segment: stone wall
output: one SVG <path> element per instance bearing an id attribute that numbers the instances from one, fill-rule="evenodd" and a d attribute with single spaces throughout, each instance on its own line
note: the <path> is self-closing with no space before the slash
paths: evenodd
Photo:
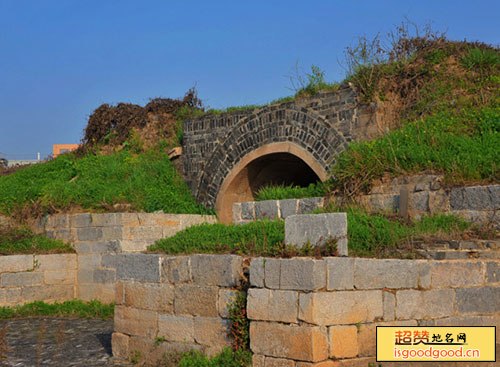
<path id="1" fill-rule="evenodd" d="M 352 140 L 370 140 L 380 135 L 386 128 L 381 114 L 376 114 L 378 106 L 374 104 L 370 105 L 360 105 L 358 96 L 353 88 L 346 84 L 338 92 L 320 93 L 314 97 L 252 109 L 218 114 L 208 114 L 199 118 L 185 121 L 183 127 L 183 164 L 186 181 L 196 199 L 207 207 L 214 207 L 220 189 L 224 180 L 239 161 L 248 154 L 258 148 L 272 143 L 285 142 L 292 142 L 313 156 L 317 163 L 327 170 L 334 160 L 336 155 L 345 149 Z"/>
<path id="2" fill-rule="evenodd" d="M 391 211 L 400 210 L 403 205 L 407 206 L 408 215 L 412 217 L 419 217 L 425 214 L 446 213 L 456 214 L 469 221 L 476 222 L 490 222 L 500 228 L 500 185 L 468 186 L 462 186 L 450 188 L 444 188 L 442 184 L 443 177 L 435 175 L 418 175 L 414 176 L 397 178 L 388 183 L 375 185 L 371 190 L 370 194 L 362 196 L 359 199 L 362 204 L 373 210 L 386 210 Z M 408 190 L 408 204 L 400 202 L 402 189 Z"/>
<path id="3" fill-rule="evenodd" d="M 370 211 L 406 212 L 410 218 L 419 218 L 424 215 L 441 213 L 454 214 L 472 222 L 481 223 L 490 223 L 500 230 L 500 185 L 493 185 L 444 188 L 441 183 L 443 176 L 431 175 L 419 175 L 410 177 L 397 178 L 388 183 L 375 185 L 368 195 L 361 195 L 355 199 Z M 244 223 L 263 218 L 275 219 L 280 218 L 285 219 L 288 215 L 309 213 L 317 209 L 324 207 L 328 200 L 326 198 L 308 198 L 304 199 L 268 200 L 265 201 L 238 203 L 233 204 L 233 223 Z M 401 196 L 402 190 L 407 190 L 407 199 L 402 200 Z M 333 197 L 329 200 L 340 202 L 340 198 Z"/>
<path id="4" fill-rule="evenodd" d="M 323 367 L 346 366 L 366 367 L 370 363 L 375 363 L 375 326 L 391 325 L 422 326 L 444 325 L 449 326 L 500 325 L 500 261 L 452 261 L 355 259 L 351 258 L 293 259 L 256 258 L 251 260 L 250 271 L 251 287 L 248 291 L 247 312 L 251 320 L 250 333 L 251 348 L 254 354 L 253 367 L 275 366 L 298 367 L 319 366 Z M 500 349 L 500 334 L 497 333 L 497 354 Z M 398 365 L 383 362 L 384 367 Z"/>
<path id="5" fill-rule="evenodd" d="M 189 226 L 207 222 L 212 223 L 216 222 L 216 216 L 154 213 L 80 213 L 78 214 L 61 214 L 48 216 L 39 220 L 35 225 L 35 230 L 50 237 L 72 243 L 77 253 L 75 267 L 76 279 L 71 283 L 75 290 L 68 299 L 75 297 L 87 301 L 93 299 L 108 303 L 114 301 L 117 275 L 116 268 L 109 260 L 109 254 L 128 253 L 135 253 L 145 251 L 147 246 L 162 238 L 169 237 Z"/>
<path id="6" fill-rule="evenodd" d="M 112 343 L 115 359 L 125 361 L 139 349 L 153 361 L 164 353 L 194 349 L 213 354 L 230 345 L 228 311 L 227 305 L 232 301 L 243 274 L 249 275 L 250 286 L 247 301 L 247 314 L 250 320 L 250 344 L 254 355 L 253 366 L 320 367 L 351 366 L 364 367 L 375 361 L 375 326 L 388 325 L 426 326 L 441 325 L 474 326 L 487 325 L 500 326 L 500 260 L 480 260 L 450 261 L 341 258 L 337 257 L 320 259 L 302 258 L 283 259 L 271 258 L 252 258 L 248 267 L 248 260 L 235 255 L 198 255 L 174 257 L 161 255 L 125 255 L 111 255 L 107 261 L 114 262 L 117 270 L 117 305 Z M 500 334 L 495 341 L 500 345 Z M 384 363 L 384 367 L 397 365 Z"/>
<path id="7" fill-rule="evenodd" d="M 77 255 L 73 254 L 55 254 L 53 255 L 22 255 L 0 256 L 0 306 L 12 306 L 40 300 L 49 302 L 56 301 L 64 301 L 74 299 L 77 294 L 76 284 L 77 274 Z"/>
<path id="8" fill-rule="evenodd" d="M 137 349 L 150 362 L 155 362 L 165 353 L 176 351 L 200 350 L 210 355 L 220 352 L 222 348 L 232 345 L 228 335 L 230 322 L 228 306 L 236 295 L 236 288 L 240 283 L 243 259 L 239 256 L 227 255 L 213 255 L 171 256 L 134 254 L 132 255 L 112 255 L 105 261 L 113 262 L 117 269 L 117 286 L 115 316 L 115 329 L 112 338 L 113 353 L 115 360 L 128 360 Z"/>
<path id="9" fill-rule="evenodd" d="M 233 223 L 238 224 L 242 224 L 265 218 L 272 220 L 277 219 L 285 219 L 291 215 L 302 214 L 307 214 L 324 207 L 326 199 L 321 197 L 312 197 L 314 198 L 294 199 L 272 200 L 245 202 L 233 204 Z"/>
<path id="10" fill-rule="evenodd" d="M 35 225 L 35 230 L 52 238 L 58 239 L 72 243 L 78 253 L 88 253 L 121 252 L 128 253 L 145 251 L 147 246 L 162 238 L 169 237 L 190 226 L 203 223 L 216 223 L 216 216 L 181 214 L 147 213 L 81 213 L 77 214 L 61 214 L 49 216 L 39 219 Z"/>

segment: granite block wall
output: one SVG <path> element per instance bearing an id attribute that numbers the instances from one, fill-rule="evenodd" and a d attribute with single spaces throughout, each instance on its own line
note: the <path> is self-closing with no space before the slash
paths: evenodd
<path id="1" fill-rule="evenodd" d="M 421 326 L 444 325 L 487 325 L 500 326 L 500 261 L 445 261 L 341 258 L 309 259 L 282 259 L 254 258 L 250 265 L 250 279 L 251 287 L 248 291 L 248 316 L 251 320 L 250 332 L 251 348 L 254 354 L 254 367 L 275 366 L 306 367 L 360 366 L 365 367 L 370 363 L 375 363 L 375 326 L 390 325 Z M 500 335 L 497 335 L 497 351 L 500 345 Z M 383 363 L 384 367 L 398 365 Z"/>
<path id="2" fill-rule="evenodd" d="M 232 344 L 229 335 L 229 312 L 228 305 L 234 300 L 240 281 L 243 259 L 233 255 L 213 255 L 171 256 L 129 254 L 131 255 L 111 255 L 107 261 L 117 261 L 117 283 L 115 321 L 115 328 L 112 338 L 113 354 L 116 361 L 126 361 L 138 349 L 148 362 L 156 362 L 164 353 L 197 350 L 213 355 Z"/>

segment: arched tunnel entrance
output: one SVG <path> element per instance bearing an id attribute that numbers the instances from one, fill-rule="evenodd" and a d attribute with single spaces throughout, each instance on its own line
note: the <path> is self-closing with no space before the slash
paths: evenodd
<path id="1" fill-rule="evenodd" d="M 314 158 L 311 154 L 296 144 L 287 142 L 283 143 L 275 143 L 264 146 L 248 154 L 237 164 L 226 178 L 217 197 L 216 208 L 220 221 L 229 224 L 232 220 L 232 204 L 237 202 L 251 201 L 255 199 L 255 193 L 262 187 L 270 185 L 294 185 L 304 187 L 316 182 L 326 180 L 327 176 L 326 172 Z"/>

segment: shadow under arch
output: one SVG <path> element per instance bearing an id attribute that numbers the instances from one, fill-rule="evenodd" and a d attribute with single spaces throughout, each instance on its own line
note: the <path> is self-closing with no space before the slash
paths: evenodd
<path id="1" fill-rule="evenodd" d="M 217 196 L 215 208 L 222 223 L 230 223 L 232 219 L 232 203 L 254 200 L 254 194 L 260 187 L 271 184 L 277 184 L 305 186 L 314 182 L 327 180 L 328 176 L 327 172 L 307 150 L 292 142 L 277 142 L 264 145 L 245 155 L 234 167 L 224 180 Z"/>

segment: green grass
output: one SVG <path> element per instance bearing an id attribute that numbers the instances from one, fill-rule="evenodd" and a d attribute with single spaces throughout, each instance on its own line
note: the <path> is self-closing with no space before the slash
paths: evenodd
<path id="1" fill-rule="evenodd" d="M 137 154 L 132 147 L 120 151 L 111 155 L 89 154 L 81 158 L 76 158 L 74 154 L 65 154 L 49 162 L 27 167 L 7 176 L 0 176 L 0 212 L 9 215 L 21 210 L 26 203 L 31 203 L 42 214 L 57 210 L 65 210 L 76 206 L 86 210 L 109 211 L 115 203 L 128 203 L 132 205 L 132 209 L 150 212 L 161 210 L 171 213 L 205 214 L 211 212 L 195 202 L 184 181 L 180 178 L 162 146 Z"/>
<path id="2" fill-rule="evenodd" d="M 241 225 L 227 225 L 218 223 L 212 224 L 205 224 L 189 227 L 171 237 L 165 238 L 156 242 L 147 249 L 151 252 L 164 252 L 170 254 L 213 253 L 223 253 L 258 254 L 273 256 L 281 251 L 284 238 L 284 221 L 272 221 L 264 220 Z"/>
<path id="3" fill-rule="evenodd" d="M 221 109 L 209 109 L 204 113 L 209 114 L 213 114 L 215 115 L 224 113 L 235 112 L 250 110 L 265 107 L 271 105 L 280 103 L 284 103 L 294 101 L 295 97 L 293 96 L 287 96 L 285 97 L 281 97 L 275 100 L 273 100 L 267 103 L 261 104 L 253 104 L 238 106 L 231 106 Z"/>
<path id="4" fill-rule="evenodd" d="M 309 186 L 305 187 L 301 187 L 292 185 L 286 186 L 282 185 L 272 186 L 265 186 L 259 189 L 256 195 L 256 201 L 271 200 L 276 200 L 296 198 L 318 197 L 327 195 L 329 191 L 328 184 L 323 183 L 319 182 L 319 183 L 310 184 Z"/>
<path id="5" fill-rule="evenodd" d="M 307 245 L 300 249 L 284 246 L 284 221 L 272 221 L 264 220 L 241 225 L 206 224 L 190 227 L 171 237 L 160 240 L 147 249 L 151 252 L 162 252 L 170 254 L 211 253 L 234 253 L 245 255 L 280 257 L 301 256 L 330 256 L 336 252 L 335 248 L 327 246 L 317 249 Z M 406 244 L 416 237 L 427 235 L 447 235 L 460 233 L 472 227 L 469 223 L 457 217 L 450 215 L 442 215 L 426 216 L 412 223 L 405 223 L 396 217 L 392 217 L 382 214 L 369 214 L 358 208 L 350 207 L 346 208 L 328 208 L 320 211 L 324 212 L 347 211 L 348 229 L 349 255 L 362 257 L 391 255 L 391 251 L 397 249 L 399 245 Z"/>
<path id="6" fill-rule="evenodd" d="M 208 357 L 201 352 L 193 351 L 184 354 L 177 367 L 244 367 L 251 366 L 252 355 L 250 351 L 233 351 L 226 347 L 222 352 L 212 357 Z"/>
<path id="7" fill-rule="evenodd" d="M 51 239 L 43 235 L 34 234 L 32 230 L 28 227 L 24 226 L 19 228 L 0 227 L 0 255 L 25 254 L 56 253 L 66 253 L 75 251 L 71 245 L 58 240 Z"/>
<path id="8" fill-rule="evenodd" d="M 37 301 L 18 306 L 10 307 L 0 307 L 0 319 L 35 317 L 62 317 L 77 318 L 100 319 L 112 319 L 114 314 L 114 304 L 102 304 L 101 302 L 94 300 L 88 302 L 84 302 L 80 300 L 72 300 L 59 303 L 60 302 L 54 302 L 53 304 L 49 304 L 42 301 Z"/>
<path id="9" fill-rule="evenodd" d="M 381 256 L 388 255 L 399 246 L 410 241 L 414 238 L 424 235 L 447 235 L 462 232 L 472 227 L 471 224 L 458 217 L 443 214 L 431 216 L 424 216 L 423 218 L 412 223 L 407 223 L 400 221 L 396 218 L 390 218 L 382 214 L 369 214 L 358 208 L 350 207 L 348 208 L 328 208 L 323 211 L 327 212 L 344 211 L 347 213 L 348 228 L 348 242 L 349 256 L 357 256 L 361 257 L 370 256 Z"/>
<path id="10" fill-rule="evenodd" d="M 387 175 L 394 176 L 409 175 L 427 171 L 443 173 L 448 184 L 453 185 L 471 182 L 491 183 L 500 181 L 500 107 L 488 107 L 477 111 L 470 109 L 457 116 L 444 112 L 408 124 L 398 130 L 390 132 L 387 136 L 370 142 L 352 143 L 347 150 L 338 157 L 336 165 L 332 167 L 335 186 L 341 189 L 346 187 L 355 188 L 368 192 L 373 180 Z"/>

